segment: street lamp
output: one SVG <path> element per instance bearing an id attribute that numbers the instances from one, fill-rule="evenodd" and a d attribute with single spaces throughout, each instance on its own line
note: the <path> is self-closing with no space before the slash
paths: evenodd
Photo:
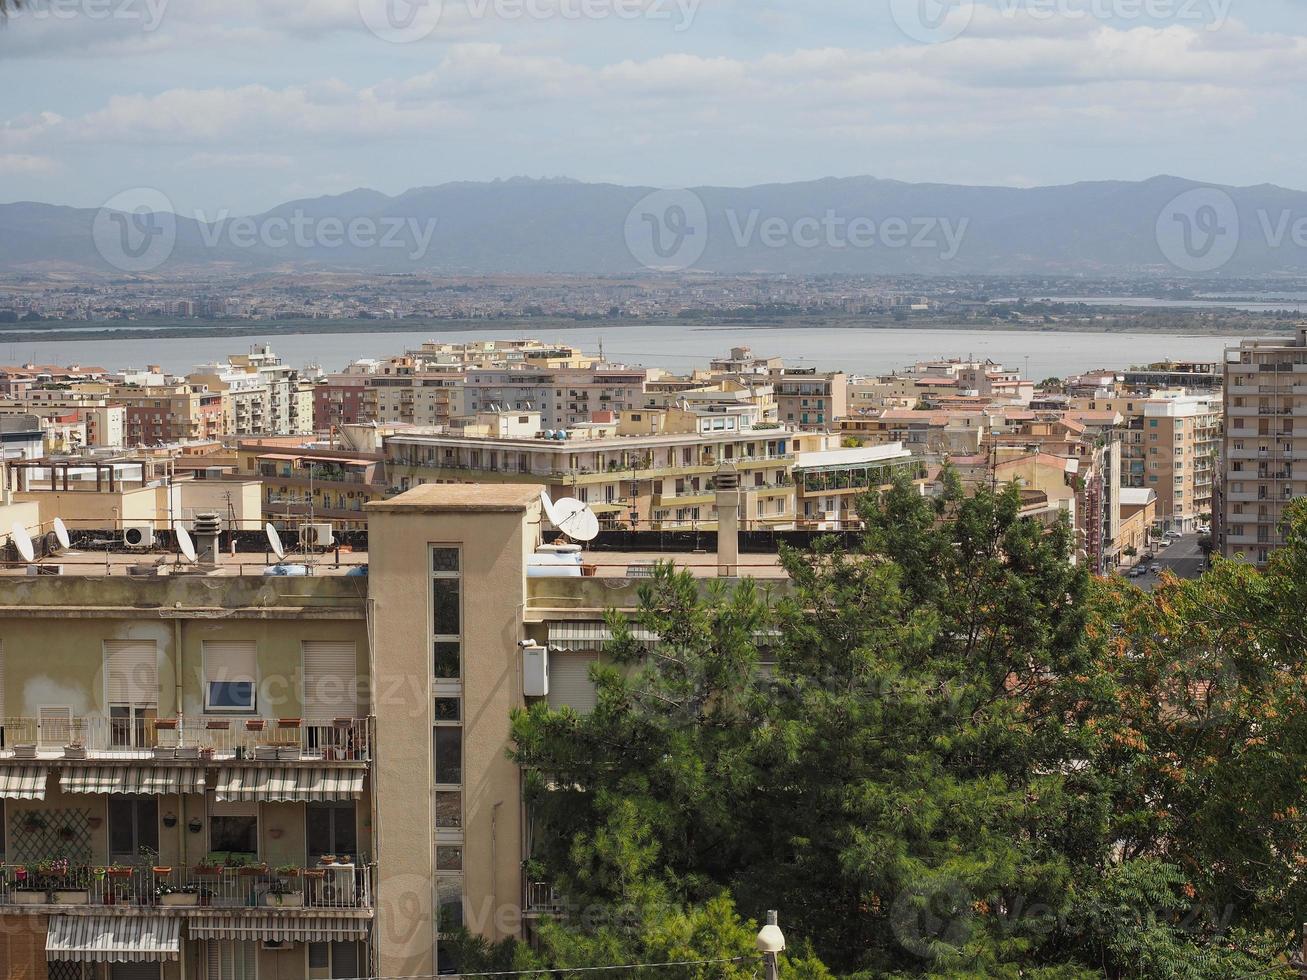
<path id="1" fill-rule="evenodd" d="M 778 980 L 778 954 L 785 949 L 785 939 L 777 924 L 778 915 L 775 910 L 769 910 L 767 914 L 767 921 L 758 934 L 756 942 L 757 949 L 763 953 L 766 980 Z"/>

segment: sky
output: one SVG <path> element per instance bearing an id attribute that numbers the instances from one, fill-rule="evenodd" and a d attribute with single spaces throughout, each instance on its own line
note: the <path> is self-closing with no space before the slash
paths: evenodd
<path id="1" fill-rule="evenodd" d="M 1275 184 L 1307 190 L 1307 3 L 1302 0 L 198 0 L 40 0 L 0 28 L 0 201 L 36 201 L 92 208 L 136 187 L 161 191 L 179 212 L 253 214 L 287 201 L 368 187 L 390 194 L 443 182 L 531 176 L 663 187 L 758 184 L 861 174 L 910 181 L 1027 186 L 1172 174 L 1220 184 Z"/>

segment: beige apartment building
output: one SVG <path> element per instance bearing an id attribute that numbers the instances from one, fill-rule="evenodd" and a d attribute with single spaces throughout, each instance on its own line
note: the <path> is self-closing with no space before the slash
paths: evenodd
<path id="1" fill-rule="evenodd" d="M 1072 397 L 1069 401 L 1075 410 L 1098 413 L 1113 412 L 1122 416 L 1118 428 L 1122 451 L 1122 480 L 1125 487 L 1148 489 L 1156 492 L 1156 528 L 1191 533 L 1213 509 L 1213 497 L 1217 460 L 1220 453 L 1222 412 L 1219 394 L 1172 389 L 1131 393 L 1111 388 Z"/>
<path id="2" fill-rule="evenodd" d="M 1224 399 L 1225 417 L 1222 490 L 1216 547 L 1228 558 L 1240 558 L 1262 566 L 1283 542 L 1282 520 L 1287 502 L 1307 494 L 1307 381 L 1307 325 L 1300 325 L 1292 339 L 1248 340 L 1226 350 Z"/>

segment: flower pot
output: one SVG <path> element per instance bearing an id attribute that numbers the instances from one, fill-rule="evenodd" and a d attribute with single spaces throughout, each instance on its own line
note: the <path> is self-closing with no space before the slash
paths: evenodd
<path id="1" fill-rule="evenodd" d="M 238 872 L 241 877 L 256 877 L 265 875 L 267 872 L 267 865 L 242 866 Z"/>
<path id="2" fill-rule="evenodd" d="M 83 760 L 87 758 L 87 751 L 85 747 L 64 746 L 63 758 L 68 759 Z"/>
<path id="3" fill-rule="evenodd" d="M 326 871 L 319 869 L 305 869 L 302 874 L 306 880 L 321 880 L 325 879 Z"/>
<path id="4" fill-rule="evenodd" d="M 14 757 L 17 759 L 35 759 L 37 755 L 37 746 L 33 743 L 14 744 Z"/>
<path id="5" fill-rule="evenodd" d="M 130 868 L 109 868 L 105 870 L 108 877 L 118 879 L 128 879 L 132 877 L 134 873 L 134 869 Z"/>
<path id="6" fill-rule="evenodd" d="M 18 905 L 46 905 L 46 895 L 44 891 L 14 891 L 11 896 L 13 904 Z"/>
<path id="7" fill-rule="evenodd" d="M 175 749 L 175 758 L 179 760 L 198 760 L 200 756 L 200 750 L 198 746 L 180 746 Z"/>
<path id="8" fill-rule="evenodd" d="M 266 726 L 266 720 L 262 719 L 249 719 L 245 721 L 245 730 L 253 732 L 263 731 Z"/>
<path id="9" fill-rule="evenodd" d="M 90 896 L 88 891 L 84 890 L 56 890 L 53 894 L 54 898 L 52 904 L 59 905 L 86 905 L 90 903 Z"/>
<path id="10" fill-rule="evenodd" d="M 226 731 L 230 730 L 231 726 L 230 720 L 209 720 L 206 724 L 206 729 L 213 731 Z"/>
<path id="11" fill-rule="evenodd" d="M 160 896 L 159 905 L 167 907 L 191 907 L 198 906 L 200 897 L 198 893 L 170 893 Z"/>
<path id="12" fill-rule="evenodd" d="M 154 725 L 157 730 L 176 730 L 178 727 L 178 719 L 156 719 Z"/>
<path id="13" fill-rule="evenodd" d="M 196 876 L 203 877 L 215 877 L 220 875 L 222 870 L 221 868 L 214 866 L 197 865 L 193 868 L 193 872 Z"/>
<path id="14" fill-rule="evenodd" d="M 153 757 L 157 760 L 175 760 L 177 749 L 170 747 L 157 746 L 153 748 Z"/>
<path id="15" fill-rule="evenodd" d="M 304 896 L 301 892 L 282 894 L 264 893 L 263 898 L 263 904 L 267 907 L 294 908 L 300 908 L 304 906 Z"/>
<path id="16" fill-rule="evenodd" d="M 255 761 L 276 761 L 278 757 L 278 746 L 266 745 L 255 746 L 254 755 Z"/>
<path id="17" fill-rule="evenodd" d="M 173 872 L 173 868 L 160 866 L 152 868 L 152 872 L 157 876 L 168 876 Z"/>
<path id="18" fill-rule="evenodd" d="M 302 725 L 302 719 L 296 718 L 280 718 L 277 723 L 279 728 L 287 729 L 294 728 L 300 728 Z"/>
<path id="19" fill-rule="evenodd" d="M 299 746 L 278 746 L 276 753 L 276 759 L 279 761 L 298 761 L 301 757 L 301 752 Z"/>

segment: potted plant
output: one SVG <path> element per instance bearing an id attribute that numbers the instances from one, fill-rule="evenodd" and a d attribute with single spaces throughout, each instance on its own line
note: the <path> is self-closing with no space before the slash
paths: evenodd
<path id="1" fill-rule="evenodd" d="M 154 890 L 158 904 L 165 907 L 191 907 L 199 905 L 202 891 L 198 885 L 190 884 L 181 886 L 163 885 Z"/>
<path id="2" fill-rule="evenodd" d="M 219 863 L 211 858 L 204 858 L 193 869 L 193 873 L 198 877 L 215 877 L 221 874 L 223 869 Z"/>
<path id="3" fill-rule="evenodd" d="M 271 907 L 292 907 L 297 908 L 304 906 L 304 897 L 303 892 L 295 889 L 287 881 L 279 880 L 274 882 L 263 895 L 264 905 Z"/>
<path id="4" fill-rule="evenodd" d="M 320 864 L 327 866 L 331 866 L 335 864 L 337 860 L 336 855 L 330 854 L 324 854 L 319 858 Z"/>
<path id="5" fill-rule="evenodd" d="M 59 828 L 58 835 L 61 841 L 66 842 L 72 842 L 76 836 L 76 832 L 73 827 L 66 825 Z"/>
<path id="6" fill-rule="evenodd" d="M 273 873 L 282 879 L 292 879 L 298 877 L 301 869 L 297 865 L 291 864 L 276 867 Z"/>
<path id="7" fill-rule="evenodd" d="M 171 760 L 176 758 L 177 749 L 175 747 L 157 746 L 153 746 L 153 757 L 157 760 Z"/>
<path id="8" fill-rule="evenodd" d="M 214 747 L 207 747 L 200 749 L 199 758 L 203 760 L 213 760 L 215 756 L 216 751 Z"/>
<path id="9" fill-rule="evenodd" d="M 206 723 L 206 729 L 212 731 L 229 731 L 231 727 L 231 723 L 230 719 L 209 719 Z"/>
<path id="10" fill-rule="evenodd" d="M 21 825 L 24 831 L 28 833 L 37 833 L 43 831 L 47 828 L 47 821 L 38 813 L 34 811 L 25 815 Z"/>
<path id="11" fill-rule="evenodd" d="M 258 718 L 254 718 L 245 720 L 245 730 L 251 732 L 260 732 L 264 730 L 266 726 L 266 719 Z"/>
<path id="12" fill-rule="evenodd" d="M 35 905 L 46 904 L 46 889 L 40 885 L 35 877 L 25 865 L 16 865 L 12 867 L 13 875 L 13 890 L 10 897 L 15 905 Z"/>
<path id="13" fill-rule="evenodd" d="M 177 730 L 179 722 L 177 718 L 169 718 L 167 719 L 155 719 L 154 725 L 157 730 Z"/>
<path id="14" fill-rule="evenodd" d="M 311 868 L 307 869 L 303 869 L 302 874 L 306 880 L 323 880 L 326 875 L 326 871 L 321 868 Z"/>
<path id="15" fill-rule="evenodd" d="M 15 759 L 35 759 L 37 756 L 37 747 L 35 743 L 18 743 L 14 745 L 14 755 Z"/>
<path id="16" fill-rule="evenodd" d="M 250 863 L 239 867 L 238 872 L 241 876 L 248 877 L 260 877 L 266 875 L 268 870 L 266 863 Z"/>
<path id="17" fill-rule="evenodd" d="M 136 869 L 130 866 L 123 865 L 116 862 L 106 868 L 106 873 L 109 878 L 122 880 L 131 878 L 134 874 Z"/>
<path id="18" fill-rule="evenodd" d="M 175 753 L 175 758 L 179 760 L 198 760 L 200 756 L 200 749 L 198 745 L 176 746 Z"/>
<path id="19" fill-rule="evenodd" d="M 79 740 L 75 740 L 64 746 L 64 758 L 69 759 L 87 759 L 87 751 L 85 745 Z"/>
<path id="20" fill-rule="evenodd" d="M 278 718 L 278 727 L 282 729 L 297 729 L 302 727 L 302 718 Z"/>

